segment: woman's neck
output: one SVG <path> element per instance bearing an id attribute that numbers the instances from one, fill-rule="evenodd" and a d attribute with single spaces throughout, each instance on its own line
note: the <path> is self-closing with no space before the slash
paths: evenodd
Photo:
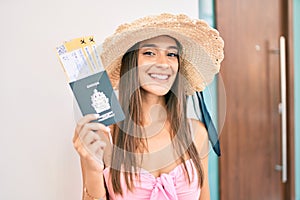
<path id="1" fill-rule="evenodd" d="M 151 124 L 159 122 L 163 122 L 166 121 L 167 117 L 166 105 L 164 96 L 159 96 L 145 92 L 144 90 L 142 93 L 142 110 L 143 115 L 142 124 L 145 126 L 151 125 Z"/>

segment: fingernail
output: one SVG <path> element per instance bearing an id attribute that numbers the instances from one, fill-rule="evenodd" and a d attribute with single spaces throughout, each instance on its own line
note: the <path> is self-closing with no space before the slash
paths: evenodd
<path id="1" fill-rule="evenodd" d="M 108 127 L 106 127 L 106 131 L 110 133 L 110 128 Z"/>
<path id="2" fill-rule="evenodd" d="M 99 114 L 94 114 L 94 115 L 97 119 L 101 117 L 100 116 Z"/>

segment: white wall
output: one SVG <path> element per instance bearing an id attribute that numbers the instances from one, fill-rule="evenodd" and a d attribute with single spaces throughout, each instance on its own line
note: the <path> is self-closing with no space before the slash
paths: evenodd
<path id="1" fill-rule="evenodd" d="M 154 0 L 150 1 L 140 0 L 112 0 L 108 1 L 100 0 L 53 0 L 49 1 L 37 0 L 18 1 L 14 0 L 0 0 L 0 90 L 1 94 L 0 102 L 0 199 L 6 200 L 15 199 L 70 200 L 81 199 L 81 179 L 79 159 L 72 145 L 73 129 L 75 124 L 73 106 L 73 97 L 55 53 L 55 47 L 65 40 L 86 35 L 94 35 L 98 44 L 116 28 L 119 23 L 130 21 L 141 16 L 162 12 L 185 13 L 193 17 L 198 17 L 198 0 Z"/>

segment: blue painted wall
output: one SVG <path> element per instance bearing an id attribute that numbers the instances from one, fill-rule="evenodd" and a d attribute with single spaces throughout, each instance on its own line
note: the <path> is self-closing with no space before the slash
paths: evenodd
<path id="1" fill-rule="evenodd" d="M 209 155 L 209 176 L 210 190 L 211 200 L 219 200 L 219 187 L 218 158 L 216 154 L 212 151 L 211 151 Z M 217 102 L 217 85 L 216 80 L 205 89 L 204 94 L 205 101 L 209 111 L 212 115 L 215 124 L 217 124 L 217 111 L 218 113 L 217 107 L 218 103 Z M 199 18 L 202 19 L 206 20 L 211 26 L 214 26 L 214 1 L 212 0 L 199 0 Z"/>
<path id="2" fill-rule="evenodd" d="M 296 200 L 300 200 L 300 0 L 294 0 L 294 12 L 293 10 L 294 16 L 294 65 L 294 73 L 295 99 L 295 184 Z"/>

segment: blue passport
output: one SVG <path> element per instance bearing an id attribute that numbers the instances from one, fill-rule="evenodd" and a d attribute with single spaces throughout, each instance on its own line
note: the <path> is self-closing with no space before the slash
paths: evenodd
<path id="1" fill-rule="evenodd" d="M 125 116 L 123 111 L 118 100 L 114 90 L 113 89 L 110 81 L 106 71 L 102 71 L 97 73 L 75 81 L 69 83 L 81 111 L 83 115 L 90 114 L 99 114 L 99 118 L 96 121 L 103 124 L 107 126 L 114 124 L 120 121 L 124 120 Z"/>

